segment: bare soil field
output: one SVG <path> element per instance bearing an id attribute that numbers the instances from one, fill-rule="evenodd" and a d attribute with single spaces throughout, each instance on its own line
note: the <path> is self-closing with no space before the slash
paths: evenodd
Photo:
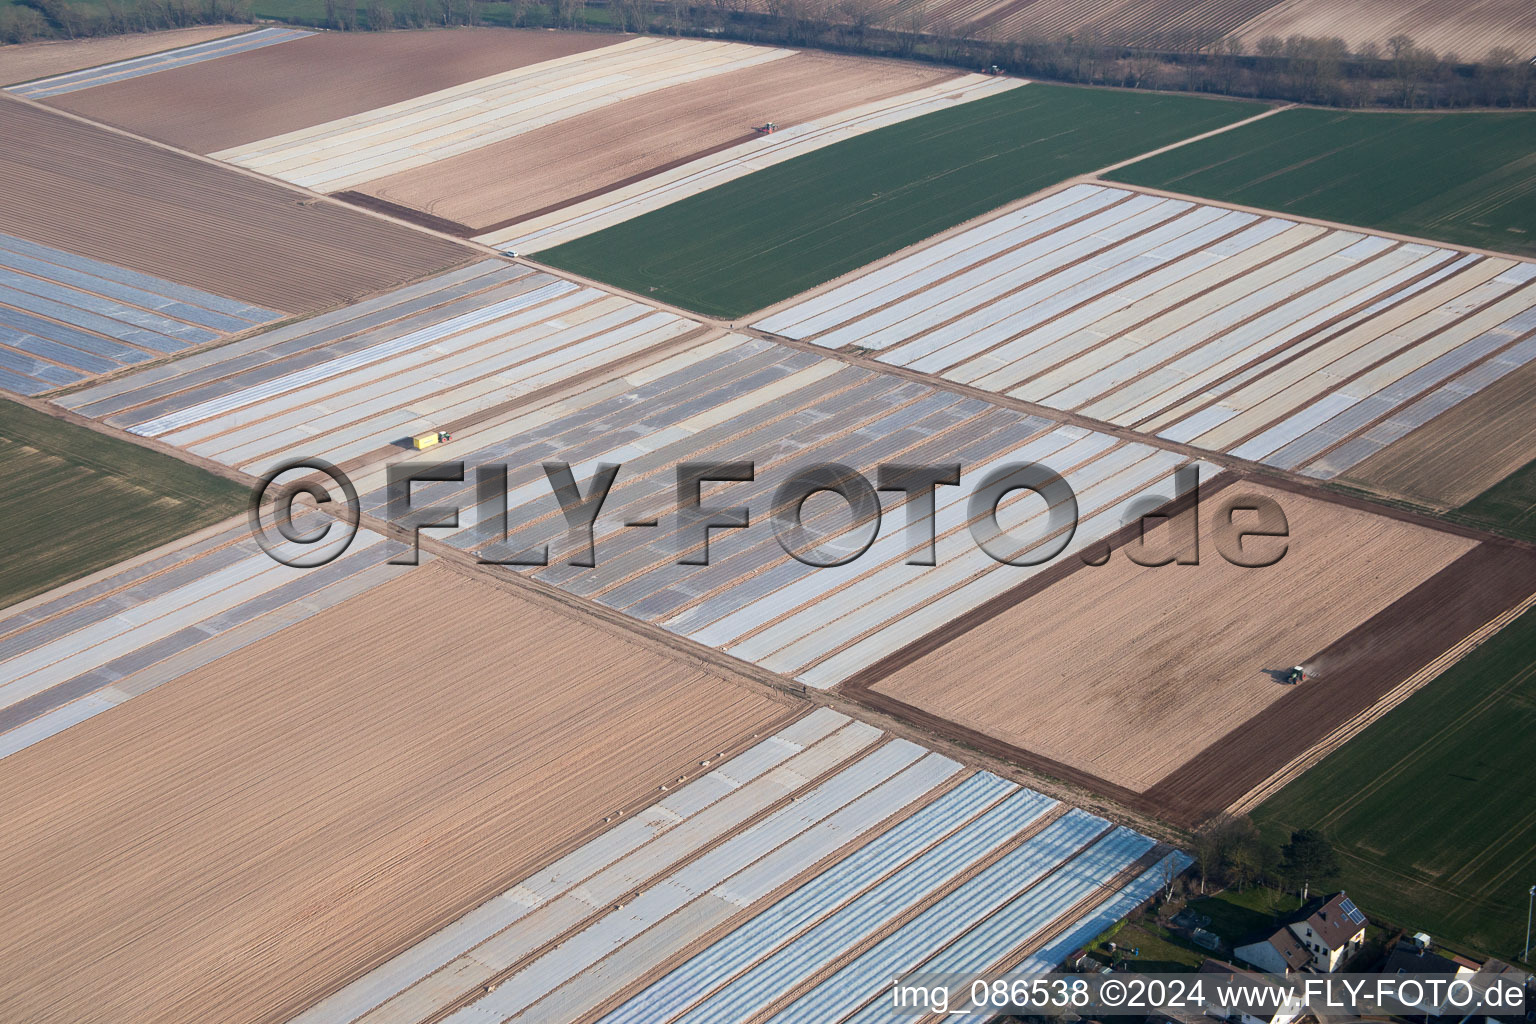
<path id="1" fill-rule="evenodd" d="M 1349 500 L 1323 500 L 1295 490 L 1240 479 L 1202 494 L 1201 520 L 1206 523 L 1197 566 L 1140 567 L 1126 555 L 1131 532 L 1122 531 L 1106 566 L 1065 565 L 1045 579 L 1022 586 L 940 637 L 926 638 L 845 683 L 842 690 L 856 699 L 978 747 L 1083 784 L 1147 811 L 1190 825 L 1224 808 L 1417 671 L 1529 594 L 1536 555 L 1530 547 L 1488 542 L 1407 514 L 1383 515 Z M 1212 527 L 1234 499 L 1257 494 L 1279 502 L 1291 532 L 1286 555 L 1272 567 L 1246 569 L 1231 565 L 1214 547 Z M 1315 675 L 1299 688 L 1283 684 L 1276 674 L 1300 662 Z M 1166 525 L 1149 533 L 1148 555 L 1168 552 Z M 1173 520 L 1173 529 L 1189 525 L 1187 508 Z"/>
<path id="2" fill-rule="evenodd" d="M 1532 394 L 1536 394 L 1536 364 L 1527 364 L 1349 470 L 1339 481 L 1441 510 L 1458 508 L 1536 458 L 1536 438 L 1530 430 Z"/>
<path id="3" fill-rule="evenodd" d="M 1204 544 L 1199 565 L 1138 566 L 1121 550 L 1103 567 L 1086 566 L 878 683 L 876 691 L 1141 793 L 1247 718 L 1296 691 L 1270 676 L 1318 652 L 1474 546 L 1473 541 L 1270 488 L 1237 484 L 1205 497 L 1200 511 Z M 1275 566 L 1248 569 L 1228 563 L 1210 542 L 1230 502 L 1251 493 L 1277 500 L 1290 523 L 1290 548 Z M 1171 525 L 1149 532 L 1149 552 L 1172 550 L 1169 530 L 1189 530 L 1196 513 L 1187 509 Z M 985 672 L 961 672 L 959 666 L 989 666 Z"/>
<path id="4" fill-rule="evenodd" d="M 199 26 L 155 32 L 101 38 L 45 41 L 0 47 L 0 85 L 10 85 L 209 41 L 252 30 L 249 23 Z"/>
<path id="5" fill-rule="evenodd" d="M 542 61 L 613 44 L 619 37 L 598 33 L 571 33 L 489 28 L 372 33 L 328 33 L 58 97 L 52 105 L 196 152 L 208 153 L 311 126 Z"/>
<path id="6" fill-rule="evenodd" d="M 1357 627 L 1308 661 L 1321 666 L 1321 686 L 1303 685 L 1294 698 L 1279 702 L 1236 728 L 1147 791 L 1145 800 L 1172 820 L 1191 824 L 1227 807 L 1359 715 L 1370 710 L 1394 688 L 1530 596 L 1536 573 L 1536 553 L 1529 547 L 1485 541 L 1377 615 Z"/>
<path id="7" fill-rule="evenodd" d="M 604 817 L 654 802 L 658 790 L 722 751 L 737 750 L 794 717 L 788 707 L 438 565 L 417 570 L 3 760 L 0 808 L 7 822 L 0 848 L 0 1019 L 39 1022 L 280 1022 L 606 827 Z"/>
<path id="8" fill-rule="evenodd" d="M 669 88 L 573 117 L 515 138 L 368 183 L 357 191 L 483 231 L 603 192 L 681 162 L 756 137 L 753 128 L 771 120 L 781 128 L 841 110 L 905 93 L 953 76 L 951 72 L 900 63 L 808 54 L 798 55 L 702 81 Z"/>
<path id="9" fill-rule="evenodd" d="M 151 145 L 16 100 L 0 97 L 0 136 L 14 143 L 0 150 L 0 222 L 15 235 L 270 308 L 297 314 L 327 308 L 470 259 L 471 250 L 330 202 L 317 201 L 289 188 Z"/>
<path id="10" fill-rule="evenodd" d="M 969 25 L 973 33 L 995 32 L 999 38 L 1014 38 L 1021 34 L 1046 37 L 1091 36 L 1109 42 L 1135 45 L 1204 46 L 1239 28 L 1250 19 L 1275 5 L 1279 0 L 1091 0 L 1087 4 L 1078 0 L 995 0 Z M 975 0 L 944 0 L 935 7 L 924 7 L 940 19 L 958 19 L 976 8 Z"/>
<path id="11" fill-rule="evenodd" d="M 1285 38 L 1292 34 L 1321 37 L 1341 37 L 1354 49 L 1371 42 L 1384 49 L 1391 37 L 1406 33 L 1418 46 L 1427 47 L 1443 56 L 1453 54 L 1468 60 L 1479 60 L 1497 47 L 1513 47 L 1524 60 L 1536 56 L 1536 24 L 1528 0 L 1363 0 L 1347 4 L 1317 0 L 1286 0 L 1245 24 L 1237 36 L 1250 45 L 1269 34 Z"/>

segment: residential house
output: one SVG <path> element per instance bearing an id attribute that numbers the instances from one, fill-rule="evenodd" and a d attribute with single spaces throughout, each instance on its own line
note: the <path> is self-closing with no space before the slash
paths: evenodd
<path id="1" fill-rule="evenodd" d="M 1454 976 L 1470 980 L 1480 967 L 1477 963 L 1456 955 L 1447 956 L 1433 951 L 1427 936 L 1421 934 L 1413 941 L 1400 941 L 1382 967 L 1381 974 L 1399 976 Z M 1449 991 L 1441 993 L 1442 999 L 1438 1004 L 1431 1001 L 1427 993 L 1425 1001 L 1411 1005 L 1419 1013 L 1440 1016 L 1454 1009 Z"/>
<path id="2" fill-rule="evenodd" d="M 1238 959 L 1267 973 L 1279 975 L 1287 975 L 1308 969 L 1314 958 L 1288 926 L 1284 926 L 1267 938 L 1258 942 L 1236 947 L 1233 952 Z"/>
<path id="3" fill-rule="evenodd" d="M 1205 1011 L 1206 1015 L 1246 1024 L 1293 1024 L 1308 1013 L 1307 1007 L 1298 995 L 1285 994 L 1272 998 L 1257 997 L 1245 1000 L 1232 1000 L 1229 1006 L 1219 1000 L 1223 985 L 1209 985 Z M 1273 990 L 1278 988 L 1262 974 L 1244 970 L 1230 963 L 1208 958 L 1200 966 L 1199 973 L 1206 975 L 1231 975 L 1239 982 L 1255 982 Z"/>
<path id="4" fill-rule="evenodd" d="M 1266 972 L 1283 975 L 1305 970 L 1317 973 L 1330 973 L 1337 970 L 1360 950 L 1365 938 L 1366 918 L 1342 890 L 1328 899 L 1306 918 L 1286 925 L 1264 940 L 1235 948 L 1234 955 L 1240 960 Z"/>
<path id="5" fill-rule="evenodd" d="M 1304 921 L 1294 923 L 1289 926 L 1301 942 L 1313 954 L 1312 971 L 1319 973 L 1333 972 L 1355 955 L 1364 943 L 1367 918 L 1342 891 L 1333 896 Z"/>

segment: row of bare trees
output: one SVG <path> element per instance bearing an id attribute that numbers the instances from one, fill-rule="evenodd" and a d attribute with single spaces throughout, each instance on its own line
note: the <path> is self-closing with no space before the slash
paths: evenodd
<path id="1" fill-rule="evenodd" d="M 1536 66 L 1514 49 L 1500 48 L 1475 61 L 1429 50 L 1402 34 L 1351 48 L 1343 39 L 1300 36 L 1259 38 L 1249 47 L 1236 37 L 1196 30 L 1122 37 L 1091 31 L 1049 37 L 953 22 L 928 0 L 370 0 L 360 15 L 356 0 L 325 0 L 322 25 L 340 30 L 407 28 L 488 23 L 532 27 L 588 28 L 715 36 L 982 67 L 996 64 L 1009 71 L 1052 80 L 1133 88 L 1207 92 L 1348 107 L 1389 106 L 1404 108 L 1536 106 Z M 86 6 L 74 0 L 25 0 L 33 6 L 0 5 L 0 38 L 13 43 L 39 37 L 111 34 L 217 21 L 249 21 L 253 0 L 103 0 L 104 7 Z"/>
<path id="2" fill-rule="evenodd" d="M 1351 48 L 1343 39 L 1300 36 L 1260 38 L 1250 46 L 1236 37 L 1193 34 L 1142 37 L 1135 46 L 1095 31 L 1048 37 L 952 23 L 920 0 L 706 0 L 688 7 L 691 29 L 743 38 L 985 67 L 994 64 L 1018 73 L 1069 82 L 1138 88 L 1210 92 L 1348 107 L 1389 106 L 1408 108 L 1493 106 L 1536 107 L 1536 67 L 1516 50 L 1501 47 L 1472 62 L 1451 53 L 1437 54 L 1402 34 Z"/>
<path id="3" fill-rule="evenodd" d="M 1329 840 L 1317 830 L 1305 829 L 1292 832 L 1288 841 L 1281 845 L 1268 842 L 1254 823 L 1245 816 L 1221 815 L 1208 822 L 1194 834 L 1191 848 L 1195 861 L 1192 882 L 1201 894 L 1209 887 L 1228 887 L 1240 890 L 1262 883 L 1279 890 L 1290 890 L 1299 894 L 1324 890 L 1337 880 L 1341 870 L 1339 859 Z"/>

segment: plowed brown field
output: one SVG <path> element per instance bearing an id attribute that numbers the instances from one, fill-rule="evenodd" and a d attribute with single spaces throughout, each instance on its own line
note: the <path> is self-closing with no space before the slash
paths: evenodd
<path id="1" fill-rule="evenodd" d="M 253 26 L 245 24 L 199 26 L 156 32 L 93 39 L 53 40 L 18 45 L 0 46 L 0 85 L 16 84 L 204 42 L 252 30 Z"/>
<path id="2" fill-rule="evenodd" d="M 1093 37 L 1113 43 L 1184 48 L 1206 46 L 1276 4 L 1279 0 L 1081 0 L 991 0 L 979 16 L 975 0 L 942 0 L 923 9 L 931 18 L 954 21 L 973 19 L 968 27 L 969 33 L 1009 39 L 1022 35 L 1051 38 L 1068 35 Z"/>
<path id="3" fill-rule="evenodd" d="M 1340 481 L 1395 497 L 1399 497 L 1442 510 L 1461 506 L 1536 458 L 1536 436 L 1530 429 L 1532 395 L 1536 393 L 1536 364 L 1527 364 L 1349 470 Z"/>
<path id="4" fill-rule="evenodd" d="M 604 815 L 653 801 L 658 789 L 723 750 L 738 750 L 795 714 L 788 707 L 438 565 L 417 570 L 0 762 L 0 1019 L 34 1024 L 278 1022 L 520 879 L 578 839 L 602 831 Z"/>
<path id="5" fill-rule="evenodd" d="M 1082 566 L 938 648 L 871 682 L 870 698 L 887 698 L 1133 793 L 1144 793 L 1245 722 L 1289 701 L 1353 685 L 1352 673 L 1314 664 L 1314 658 L 1477 546 L 1473 539 L 1290 491 L 1239 481 L 1202 501 L 1203 531 L 1199 565 L 1150 568 L 1133 563 L 1122 548 L 1102 567 Z M 1220 556 L 1212 539 L 1229 503 L 1255 493 L 1278 501 L 1290 524 L 1289 550 L 1277 564 L 1262 568 L 1239 568 Z M 1287 686 L 1274 675 L 1297 663 L 1307 663 L 1321 674 L 1300 688 Z M 1149 552 L 1168 551 L 1166 526 L 1150 532 Z M 1182 512 L 1174 527 L 1187 527 L 1194 513 Z"/>
<path id="6" fill-rule="evenodd" d="M 770 120 L 783 127 L 909 91 L 952 76 L 951 72 L 898 63 L 801 54 L 760 66 L 662 90 L 558 122 L 515 138 L 368 183 L 357 191 L 463 224 L 477 231 L 608 190 L 637 177 L 721 147 L 754 138 L 754 128 Z"/>
<path id="7" fill-rule="evenodd" d="M 308 127 L 545 60 L 613 44 L 619 37 L 595 33 L 565 33 L 489 28 L 378 33 L 327 33 L 57 97 L 53 105 L 196 152 L 208 153 Z"/>
<path id="8" fill-rule="evenodd" d="M 0 136 L 11 144 L 0 147 L 0 221 L 6 232 L 273 309 L 299 313 L 330 307 L 464 261 L 476 254 L 465 247 L 232 170 L 123 136 L 16 100 L 0 97 Z"/>
<path id="9" fill-rule="evenodd" d="M 1512 47 L 1525 60 L 1536 56 L 1536 16 L 1528 0 L 1356 0 L 1346 5 L 1328 0 L 1286 0 L 1244 25 L 1238 36 L 1250 44 L 1270 34 L 1284 38 L 1294 34 L 1318 37 L 1342 37 L 1353 49 L 1372 42 L 1383 49 L 1393 36 L 1406 33 L 1419 46 L 1427 47 L 1442 55 L 1454 54 L 1469 60 L 1479 60 L 1496 47 Z"/>

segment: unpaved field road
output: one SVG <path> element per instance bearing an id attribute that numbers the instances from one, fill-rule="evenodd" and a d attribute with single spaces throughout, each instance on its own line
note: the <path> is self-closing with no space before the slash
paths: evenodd
<path id="1" fill-rule="evenodd" d="M 795 713 L 786 706 L 436 564 L 417 570 L 4 760 L 0 780 L 0 1019 L 38 1024 L 279 1022 L 606 827 L 604 817 L 654 802 L 660 787 L 703 771 L 698 763 L 774 731 Z"/>
<path id="2" fill-rule="evenodd" d="M 0 85 L 9 85 L 120 61 L 251 31 L 254 26 L 246 24 L 200 26 L 156 32 L 93 39 L 53 40 L 0 47 Z"/>
<path id="3" fill-rule="evenodd" d="M 613 44 L 623 37 L 599 33 L 566 33 L 490 28 L 465 28 L 377 33 L 328 33 L 58 97 L 52 105 L 196 152 L 208 153 L 304 128 L 538 62 Z"/>
<path id="4" fill-rule="evenodd" d="M 0 220 L 8 233 L 277 310 L 300 314 L 327 308 L 464 261 L 475 254 L 468 248 L 331 203 L 306 198 L 302 193 L 33 106 L 0 95 L 0 137 L 13 143 L 0 148 Z"/>

